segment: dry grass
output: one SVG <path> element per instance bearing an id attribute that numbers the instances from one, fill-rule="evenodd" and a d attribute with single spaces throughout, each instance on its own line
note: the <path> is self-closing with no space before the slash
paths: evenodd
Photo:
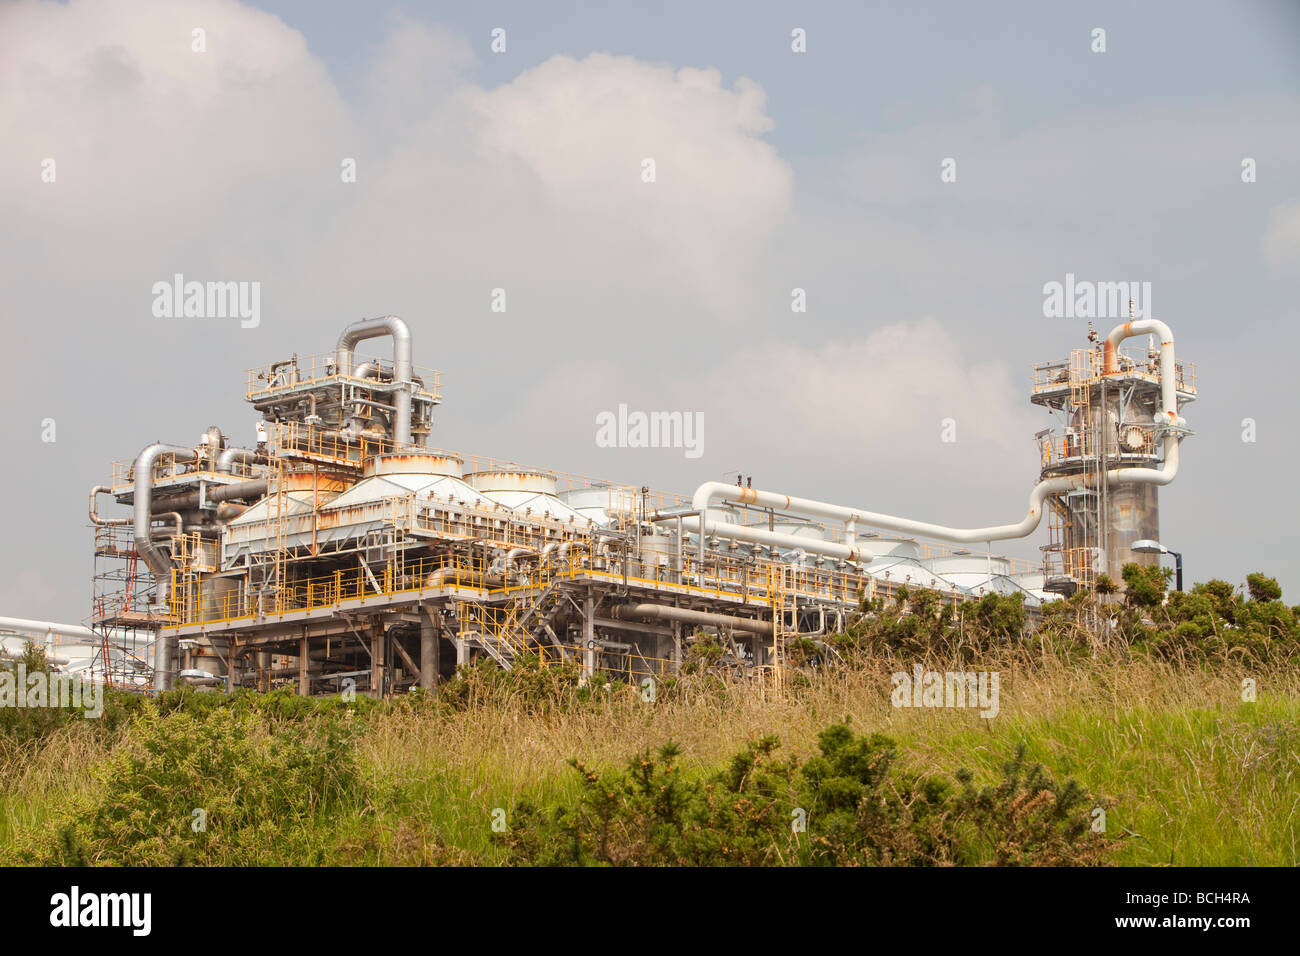
<path id="1" fill-rule="evenodd" d="M 929 660 L 927 670 L 997 670 L 1000 675 L 1000 713 L 989 721 L 974 709 L 894 708 L 890 701 L 892 672 L 911 670 L 912 661 L 876 660 L 789 681 L 784 691 L 691 678 L 663 689 L 653 705 L 621 685 L 591 702 L 569 689 L 553 700 L 500 687 L 481 690 L 464 710 L 399 705 L 369 714 L 357 745 L 367 796 L 356 813 L 332 822 L 338 862 L 495 862 L 501 858 L 492 841 L 491 816 L 523 798 L 541 806 L 572 798 L 578 789 L 572 758 L 597 768 L 623 765 L 632 754 L 673 740 L 680 743 L 687 772 L 709 773 L 751 741 L 774 733 L 792 755 L 811 756 L 819 731 L 846 718 L 857 732 L 883 732 L 897 740 L 902 764 L 921 773 L 952 775 L 967 766 L 980 782 L 993 782 L 1019 742 L 1058 780 L 1074 776 L 1106 810 L 1108 835 L 1125 836 L 1115 861 L 1141 865 L 1296 865 L 1300 858 L 1300 672 L 1283 666 L 1253 671 L 1242 665 L 1177 665 L 1120 657 L 1091 661 L 1012 656 L 967 667 Z M 48 739 L 38 754 L 14 761 L 0 792 L 0 843 L 11 843 L 15 832 L 47 823 L 53 808 L 94 787 L 91 768 L 106 758 L 109 745 L 75 725 Z M 1258 702 L 1243 702 L 1240 684 L 1246 676 L 1258 682 Z"/>
<path id="2" fill-rule="evenodd" d="M 1057 777 L 1075 776 L 1107 807 L 1109 833 L 1129 835 L 1119 858 L 1129 863 L 1258 864 L 1292 865 L 1300 860 L 1300 785 L 1293 750 L 1266 743 L 1265 727 L 1300 728 L 1300 674 L 1287 671 L 1263 674 L 1240 667 L 1195 668 L 1144 661 L 1081 662 L 1051 658 L 984 663 L 1001 674 L 1000 713 L 990 721 L 973 710 L 895 708 L 890 704 L 891 672 L 905 667 L 885 660 L 830 672 L 780 694 L 761 687 L 685 684 L 650 706 L 628 689 L 597 705 L 543 708 L 503 691 L 449 720 L 432 721 L 415 713 L 382 716 L 361 744 L 363 763 L 381 781 L 410 795 L 409 812 L 430 823 L 438 841 L 486 850 L 487 823 L 494 808 L 508 808 L 520 797 L 543 803 L 574 793 L 570 758 L 595 766 L 618 766 L 634 753 L 675 739 L 684 749 L 684 765 L 702 771 L 716 766 L 751 740 L 775 733 L 792 754 L 810 756 L 819 730 L 846 717 L 859 732 L 880 731 L 898 740 L 903 763 L 921 772 L 953 774 L 963 766 L 990 783 L 1019 741 Z M 1249 675 L 1259 683 L 1259 702 L 1242 702 L 1241 680 Z M 948 669 L 933 661 L 926 668 Z"/>

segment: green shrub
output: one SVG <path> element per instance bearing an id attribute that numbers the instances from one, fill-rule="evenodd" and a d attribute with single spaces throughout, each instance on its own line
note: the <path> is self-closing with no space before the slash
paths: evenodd
<path id="1" fill-rule="evenodd" d="M 74 798 L 21 855 L 43 865 L 268 865 L 324 859 L 331 831 L 320 823 L 345 804 L 359 802 L 363 790 L 352 741 L 360 722 L 343 715 L 319 713 L 309 719 L 271 721 L 257 712 L 261 706 L 281 706 L 275 703 L 215 705 L 204 702 L 174 706 L 174 697 L 134 720 L 126 745 L 114 751 L 96 770 L 92 793 Z"/>
<path id="2" fill-rule="evenodd" d="M 1102 861 L 1113 843 L 1090 831 L 1085 790 L 1072 781 L 1060 786 L 1039 766 L 1025 767 L 1023 745 L 1004 767 L 1004 778 L 997 786 L 978 789 L 966 771 L 959 772 L 960 790 L 942 778 L 912 775 L 897 768 L 894 741 L 878 734 L 857 737 L 844 725 L 834 725 L 818 735 L 820 754 L 800 766 L 794 758 L 779 759 L 777 740 L 771 736 L 748 745 L 718 773 L 692 782 L 683 775 L 675 743 L 634 756 L 622 771 L 597 772 L 574 760 L 581 782 L 575 800 L 544 810 L 524 801 L 515 805 L 508 830 L 495 837 L 513 863 L 529 865 L 787 865 L 1090 864 Z"/>

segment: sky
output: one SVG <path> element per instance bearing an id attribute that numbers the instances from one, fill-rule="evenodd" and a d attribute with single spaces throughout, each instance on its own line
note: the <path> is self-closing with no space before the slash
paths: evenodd
<path id="1" fill-rule="evenodd" d="M 238 444 L 252 444 L 256 416 L 243 400 L 248 367 L 329 350 L 343 327 L 361 317 L 397 313 L 412 325 L 416 363 L 443 372 L 433 446 L 688 493 L 701 482 L 751 474 L 757 487 L 940 523 L 974 527 L 1018 521 L 1039 471 L 1034 433 L 1053 423 L 1028 401 L 1030 366 L 1087 345 L 1088 319 L 1044 316 L 1044 284 L 1066 280 L 1150 282 L 1152 314 L 1173 327 L 1180 359 L 1196 364 L 1200 397 L 1183 411 L 1190 427 L 1177 480 L 1161 492 L 1161 541 L 1183 554 L 1189 582 L 1267 572 L 1300 602 L 1294 427 L 1300 281 L 1300 4 L 1279 2 L 1110 4 L 600 3 L 358 4 L 218 0 L 0 1 L 0 286 L 8 373 L 0 382 L 10 545 L 0 556 L 0 615 L 83 622 L 90 614 L 92 559 L 86 492 L 151 441 L 191 444 L 213 423 Z M 620 407 L 703 415 L 701 455 L 678 448 L 609 448 L 596 441 L 598 415 Z M 156 315 L 154 286 L 180 273 L 190 280 L 260 283 L 259 320 Z M 1047 539 L 1042 530 L 1000 550 L 1029 559 Z"/>

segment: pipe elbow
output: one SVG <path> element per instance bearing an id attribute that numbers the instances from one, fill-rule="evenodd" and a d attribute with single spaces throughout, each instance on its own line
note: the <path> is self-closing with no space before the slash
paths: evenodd
<path id="1" fill-rule="evenodd" d="M 336 347 L 340 349 L 350 349 L 363 340 L 384 335 L 390 335 L 396 340 L 409 343 L 411 339 L 409 325 L 397 315 L 387 315 L 376 318 L 359 320 L 345 327 L 338 339 Z"/>
<path id="2" fill-rule="evenodd" d="M 236 461 L 245 464 L 264 463 L 268 460 L 266 454 L 251 449 L 232 447 L 221 451 L 216 458 L 215 469 L 218 473 L 231 473 Z"/>
<path id="3" fill-rule="evenodd" d="M 701 511 L 707 510 L 714 498 L 719 497 L 724 498 L 738 490 L 743 490 L 735 486 L 716 481 L 709 481 L 701 484 L 697 489 L 692 498 L 692 510 Z"/>

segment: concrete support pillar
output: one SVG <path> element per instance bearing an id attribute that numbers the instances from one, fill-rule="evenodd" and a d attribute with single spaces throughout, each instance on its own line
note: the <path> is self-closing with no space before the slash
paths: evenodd
<path id="1" fill-rule="evenodd" d="M 164 637 L 160 631 L 155 637 L 154 646 L 154 691 L 163 691 L 171 689 L 173 680 L 173 663 L 171 659 L 171 651 L 175 639 Z"/>
<path id="2" fill-rule="evenodd" d="M 386 669 L 385 651 L 386 637 L 383 627 L 377 626 L 370 629 L 372 662 L 371 677 L 371 696 L 382 697 L 384 693 L 384 681 Z"/>
<path id="3" fill-rule="evenodd" d="M 432 691 L 436 684 L 440 669 L 440 648 L 439 627 L 426 618 L 420 626 L 419 686 L 425 690 Z"/>
<path id="4" fill-rule="evenodd" d="M 266 693 L 270 691 L 270 676 L 271 660 L 272 654 L 268 651 L 260 651 L 257 656 L 258 670 L 258 687 L 261 692 Z"/>
<path id="5" fill-rule="evenodd" d="M 309 639 L 304 636 L 299 640 L 298 677 L 298 694 L 304 696 L 310 696 L 310 674 Z"/>
<path id="6" fill-rule="evenodd" d="M 583 635 L 583 655 L 582 678 L 584 682 L 594 675 L 596 655 L 594 625 L 595 610 L 593 598 L 589 593 L 584 602 L 582 631 Z"/>
<path id="7" fill-rule="evenodd" d="M 228 670 L 227 692 L 232 693 L 238 688 L 240 679 L 240 651 L 232 644 L 228 653 L 229 657 Z"/>

